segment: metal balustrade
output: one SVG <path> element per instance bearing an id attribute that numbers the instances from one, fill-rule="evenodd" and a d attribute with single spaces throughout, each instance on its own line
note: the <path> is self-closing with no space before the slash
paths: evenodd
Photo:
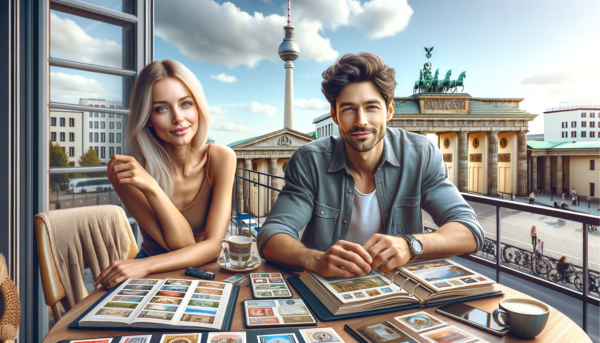
<path id="1" fill-rule="evenodd" d="M 504 273 L 582 301 L 583 329 L 588 333 L 588 305 L 600 306 L 599 294 L 600 274 L 597 270 L 590 270 L 588 264 L 588 226 L 595 225 L 600 227 L 600 217 L 562 210 L 466 193 L 461 193 L 464 199 L 470 203 L 482 204 L 495 208 L 495 237 L 491 238 L 486 237 L 484 245 L 479 253 L 459 256 L 496 271 L 496 282 L 502 283 L 501 274 Z M 541 263 L 537 262 L 533 252 L 502 241 L 501 209 L 510 210 L 542 215 L 554 219 L 579 223 L 582 229 L 582 253 L 581 264 L 572 264 L 576 272 L 568 275 L 569 279 L 564 282 L 557 277 L 556 258 L 544 256 Z M 237 228 L 237 234 L 251 234 L 243 231 L 240 222 L 241 215 L 256 220 L 258 231 L 268 212 L 269 208 L 261 216 L 260 187 L 280 193 L 281 189 L 269 185 L 272 177 L 283 181 L 282 177 L 246 169 L 238 168 L 238 174 L 247 172 L 247 177 L 236 174 L 236 182 L 233 189 L 232 210 L 232 225 Z M 247 201 L 247 194 L 243 195 L 243 200 L 249 204 L 251 208 L 241 207 L 237 196 L 239 187 L 245 184 L 249 186 L 257 187 L 258 199 L 253 209 L 252 201 Z M 436 228 L 425 225 L 425 232 L 434 232 Z M 268 197 L 271 192 L 265 192 Z"/>

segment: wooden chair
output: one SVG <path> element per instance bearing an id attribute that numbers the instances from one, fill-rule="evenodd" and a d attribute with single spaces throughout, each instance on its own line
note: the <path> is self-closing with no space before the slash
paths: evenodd
<path id="1" fill-rule="evenodd" d="M 65 290 L 60 280 L 50 244 L 48 232 L 45 224 L 40 218 L 36 218 L 35 223 L 35 227 L 37 239 L 38 257 L 42 281 L 42 285 L 46 304 L 51 307 L 55 322 L 59 321 L 61 317 L 58 306 L 58 302 L 60 301 L 66 313 L 71 309 L 67 302 Z M 127 255 L 127 259 L 133 259 L 137 255 L 138 250 L 133 233 L 130 228 L 128 232 L 130 240 L 130 246 Z M 92 212 L 94 209 L 94 205 L 87 208 Z M 60 210 L 64 211 L 65 215 L 69 215 L 69 210 Z M 83 280 L 79 281 L 83 284 Z"/>

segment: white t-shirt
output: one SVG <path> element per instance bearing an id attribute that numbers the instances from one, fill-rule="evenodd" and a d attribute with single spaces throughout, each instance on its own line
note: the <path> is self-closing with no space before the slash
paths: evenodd
<path id="1" fill-rule="evenodd" d="M 542 250 L 542 244 L 540 241 L 538 244 L 537 242 L 536 249 L 536 250 L 538 254 L 542 254 L 543 253 Z"/>
<path id="2" fill-rule="evenodd" d="M 369 194 L 363 194 L 355 188 L 355 192 L 353 204 L 353 211 L 348 233 L 346 240 L 355 243 L 362 245 L 374 234 L 378 233 L 383 234 L 387 234 L 382 223 L 380 211 L 376 194 L 376 190 Z"/>

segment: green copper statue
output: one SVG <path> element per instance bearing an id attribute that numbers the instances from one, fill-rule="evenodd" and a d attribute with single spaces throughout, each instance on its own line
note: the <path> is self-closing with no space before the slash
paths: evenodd
<path id="1" fill-rule="evenodd" d="M 443 80 L 438 80 L 439 73 L 439 69 L 437 69 L 433 77 L 431 73 L 431 63 L 427 62 L 420 71 L 419 80 L 414 82 L 413 94 L 420 93 L 437 93 L 456 92 L 458 87 L 461 87 L 461 93 L 464 89 L 464 79 L 466 76 L 466 72 L 464 71 L 460 74 L 458 80 L 450 80 L 452 70 L 449 70 Z"/>

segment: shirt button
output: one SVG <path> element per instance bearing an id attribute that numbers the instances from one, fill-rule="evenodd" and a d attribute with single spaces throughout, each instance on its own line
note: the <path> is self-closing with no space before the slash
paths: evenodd
<path id="1" fill-rule="evenodd" d="M 321 210 L 320 215 L 323 215 L 325 213 L 322 211 Z"/>
<path id="2" fill-rule="evenodd" d="M 343 223 L 346 224 L 347 222 L 347 220 L 344 220 Z"/>
<path id="3" fill-rule="evenodd" d="M 351 193 L 351 189 L 348 189 L 348 193 Z"/>

